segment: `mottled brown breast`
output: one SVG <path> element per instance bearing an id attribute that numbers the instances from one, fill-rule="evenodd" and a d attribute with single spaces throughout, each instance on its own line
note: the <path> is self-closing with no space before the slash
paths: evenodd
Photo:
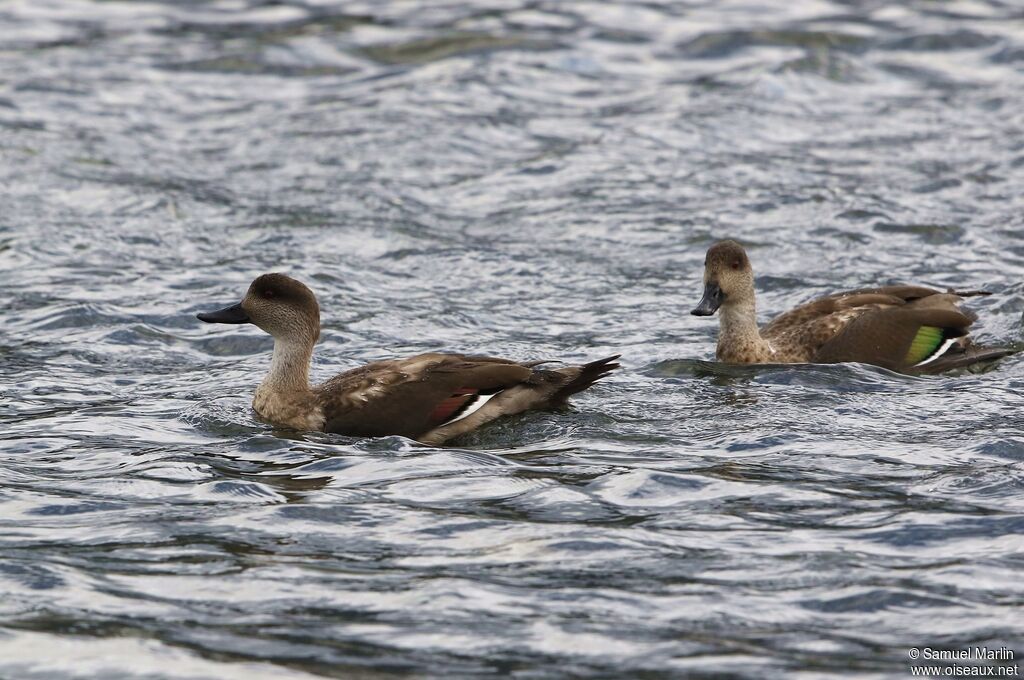
<path id="1" fill-rule="evenodd" d="M 323 431 L 325 423 L 324 415 L 315 394 L 309 391 L 294 392 L 282 391 L 274 391 L 262 385 L 255 392 L 252 407 L 261 418 L 271 423 L 300 430 Z"/>

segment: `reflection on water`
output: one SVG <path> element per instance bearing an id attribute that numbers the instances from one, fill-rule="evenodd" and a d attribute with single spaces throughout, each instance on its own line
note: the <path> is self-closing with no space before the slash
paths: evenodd
<path id="1" fill-rule="evenodd" d="M 135 3 L 56 0 L 0 6 L 0 267 L 7 274 L 0 335 L 0 675 L 22 678 L 143 676 L 173 678 L 642 675 L 844 673 L 906 676 L 908 648 L 1020 647 L 1024 516 L 1024 359 L 1013 357 L 984 372 L 914 378 L 864 366 L 724 367 L 713 363 L 715 323 L 691 317 L 708 242 L 726 234 L 745 242 L 755 265 L 763 317 L 833 289 L 894 282 L 989 288 L 996 295 L 975 301 L 981 342 L 1019 345 L 1024 299 L 1023 35 L 1019 8 L 993 0 L 872 6 L 839 2 L 717 3 Z M 270 339 L 253 330 L 199 328 L 193 312 L 235 298 L 258 272 L 287 270 L 316 289 L 325 324 L 313 372 L 320 378 L 378 357 L 436 349 L 577 360 L 623 352 L 626 369 L 577 399 L 574 410 L 509 418 L 442 450 L 395 438 L 362 440 L 273 429 L 253 418 L 248 400 L 269 359 Z"/>

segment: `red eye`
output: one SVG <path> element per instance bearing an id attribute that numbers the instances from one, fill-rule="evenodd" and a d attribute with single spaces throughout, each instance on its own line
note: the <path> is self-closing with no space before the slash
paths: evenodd
<path id="1" fill-rule="evenodd" d="M 274 294 L 273 290 L 264 290 L 263 296 L 266 298 L 273 298 Z"/>
<path id="2" fill-rule="evenodd" d="M 734 261 L 731 265 L 732 269 L 736 270 L 740 269 L 741 263 L 738 261 Z"/>

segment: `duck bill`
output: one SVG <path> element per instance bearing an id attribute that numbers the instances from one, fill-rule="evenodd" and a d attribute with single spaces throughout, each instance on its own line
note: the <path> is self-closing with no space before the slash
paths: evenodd
<path id="1" fill-rule="evenodd" d="M 691 312 L 692 315 L 699 316 L 711 316 L 719 309 L 724 299 L 724 295 L 720 287 L 715 283 L 709 282 L 705 284 L 703 296 L 699 303 Z"/>
<path id="2" fill-rule="evenodd" d="M 197 314 L 197 318 L 202 321 L 209 323 L 238 324 L 249 323 L 250 319 L 242 307 L 241 302 L 217 311 Z"/>

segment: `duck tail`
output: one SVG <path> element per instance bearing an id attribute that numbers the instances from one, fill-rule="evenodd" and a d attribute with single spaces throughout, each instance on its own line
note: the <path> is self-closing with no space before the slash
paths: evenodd
<path id="1" fill-rule="evenodd" d="M 558 389 L 551 397 L 550 402 L 557 405 L 565 402 L 567 398 L 590 387 L 598 380 L 621 366 L 616 361 L 622 355 L 615 355 L 594 361 L 575 368 L 576 374 L 565 384 Z M 571 369 L 562 369 L 566 371 Z"/>
<path id="2" fill-rule="evenodd" d="M 993 295 L 992 291 L 980 290 L 957 290 L 950 287 L 947 292 L 962 298 L 965 297 L 988 296 Z"/>
<path id="3" fill-rule="evenodd" d="M 1017 349 L 997 347 L 982 347 L 971 345 L 962 349 L 955 346 L 940 357 L 917 368 L 915 372 L 920 373 L 935 374 L 997 360 L 1018 353 Z"/>

